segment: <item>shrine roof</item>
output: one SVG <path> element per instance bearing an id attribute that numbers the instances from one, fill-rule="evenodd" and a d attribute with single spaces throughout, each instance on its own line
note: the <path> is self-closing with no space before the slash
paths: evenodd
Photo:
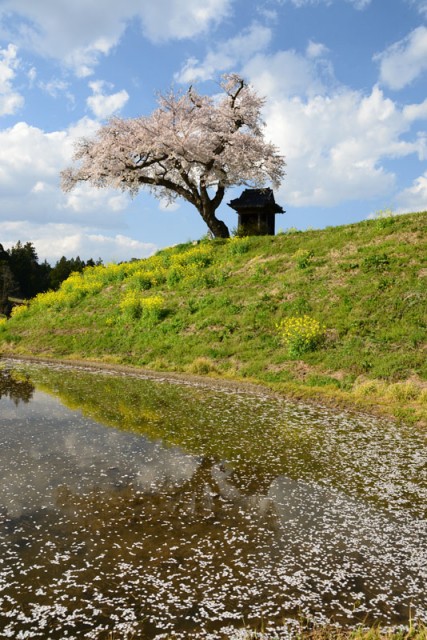
<path id="1" fill-rule="evenodd" d="M 265 188 L 263 189 L 245 189 L 239 197 L 230 201 L 228 205 L 235 210 L 239 212 L 243 211 L 246 209 L 263 209 L 268 210 L 273 213 L 284 213 L 283 208 L 275 202 L 273 191 L 269 188 Z"/>

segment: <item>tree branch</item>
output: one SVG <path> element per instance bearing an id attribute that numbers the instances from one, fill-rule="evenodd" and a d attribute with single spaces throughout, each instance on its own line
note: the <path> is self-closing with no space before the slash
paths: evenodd
<path id="1" fill-rule="evenodd" d="M 142 175 L 138 177 L 138 182 L 142 184 L 146 184 L 153 187 L 163 187 L 171 191 L 176 193 L 188 201 L 193 204 L 198 210 L 201 204 L 199 199 L 196 199 L 191 191 L 189 191 L 183 187 L 168 179 L 163 177 L 157 178 Z"/>

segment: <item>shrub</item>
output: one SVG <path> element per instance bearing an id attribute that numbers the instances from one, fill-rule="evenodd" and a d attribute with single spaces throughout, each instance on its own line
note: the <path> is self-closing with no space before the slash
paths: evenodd
<path id="1" fill-rule="evenodd" d="M 12 308 L 11 313 L 11 317 L 14 318 L 18 317 L 25 314 L 28 310 L 28 306 L 24 304 L 20 305 L 17 305 Z"/>
<path id="2" fill-rule="evenodd" d="M 292 316 L 284 319 L 276 325 L 281 339 L 287 348 L 291 357 L 297 357 L 307 352 L 315 350 L 325 337 L 325 327 L 319 323 L 319 321 L 307 315 L 301 316 Z"/>
<path id="3" fill-rule="evenodd" d="M 57 291 L 47 291 L 47 292 L 38 294 L 32 301 L 32 306 L 38 309 L 49 308 L 57 309 L 61 309 L 67 305 L 71 299 L 70 295 L 65 293 L 61 288 Z"/>
<path id="4" fill-rule="evenodd" d="M 298 269 L 303 269 L 307 268 L 310 264 L 311 259 L 313 256 L 313 252 L 305 249 L 299 249 L 294 253 L 292 257 L 295 262 Z"/>
<path id="5" fill-rule="evenodd" d="M 217 371 L 216 367 L 214 363 L 210 358 L 202 357 L 198 357 L 193 361 L 189 367 L 189 371 L 194 374 L 199 375 L 203 375 L 207 374 L 211 372 L 215 372 Z"/>
<path id="6" fill-rule="evenodd" d="M 394 224 L 396 215 L 390 207 L 385 209 L 379 210 L 375 212 L 374 217 L 376 220 L 376 225 L 380 230 Z"/>
<path id="7" fill-rule="evenodd" d="M 134 272 L 127 281 L 130 287 L 140 290 L 147 290 L 154 286 L 158 286 L 166 281 L 166 269 L 162 267 L 156 267 L 149 270 L 141 268 Z"/>
<path id="8" fill-rule="evenodd" d="M 158 295 L 140 299 L 140 301 L 142 316 L 152 321 L 157 321 L 163 318 L 166 314 L 165 299 L 161 296 Z"/>
<path id="9" fill-rule="evenodd" d="M 250 241 L 245 237 L 234 236 L 228 240 L 228 249 L 230 255 L 242 255 L 248 252 L 250 247 Z"/>
<path id="10" fill-rule="evenodd" d="M 387 391 L 387 397 L 398 402 L 403 401 L 405 402 L 416 398 L 420 395 L 421 389 L 415 384 L 410 381 L 406 381 L 404 382 L 400 382 L 389 385 Z"/>
<path id="11" fill-rule="evenodd" d="M 213 249 L 209 246 L 200 245 L 179 253 L 173 254 L 170 258 L 170 262 L 173 267 L 191 265 L 196 265 L 203 268 L 208 266 L 211 264 L 213 257 Z"/>
<path id="12" fill-rule="evenodd" d="M 386 389 L 386 384 L 380 380 L 372 379 L 369 380 L 361 379 L 357 380 L 353 388 L 353 394 L 357 397 L 362 397 L 377 396 L 379 395 L 383 397 L 385 393 Z"/>
<path id="13" fill-rule="evenodd" d="M 120 309 L 124 315 L 132 319 L 139 319 L 142 313 L 141 298 L 139 294 L 132 290 L 128 290 L 125 295 L 120 302 Z"/>
<path id="14" fill-rule="evenodd" d="M 368 256 L 363 259 L 362 266 L 365 271 L 382 271 L 390 264 L 390 260 L 387 254 L 383 253 L 379 254 L 375 254 Z"/>

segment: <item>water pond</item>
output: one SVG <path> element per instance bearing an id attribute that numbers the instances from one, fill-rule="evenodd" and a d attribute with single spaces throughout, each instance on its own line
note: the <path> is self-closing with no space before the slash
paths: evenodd
<path id="1" fill-rule="evenodd" d="M 64 639 L 243 638 L 242 628 L 267 631 L 272 638 L 288 638 L 290 621 L 303 617 L 344 626 L 377 622 L 394 626 L 416 617 L 427 620 L 427 436 L 418 430 L 370 417 L 289 403 L 282 399 L 245 390 L 222 389 L 68 367 L 32 365 L 5 360 L 0 364 L 0 638 Z"/>

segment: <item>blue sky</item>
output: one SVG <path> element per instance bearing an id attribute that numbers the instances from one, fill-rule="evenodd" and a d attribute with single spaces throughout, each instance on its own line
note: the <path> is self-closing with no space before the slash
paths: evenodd
<path id="1" fill-rule="evenodd" d="M 172 208 L 143 191 L 133 200 L 118 191 L 93 189 L 84 184 L 66 195 L 59 188 L 59 172 L 71 163 L 74 141 L 80 137 L 93 134 L 111 115 L 130 117 L 150 113 L 156 105 L 156 92 L 195 84 L 201 93 L 215 93 L 221 73 L 240 72 L 267 99 L 264 113 L 265 135 L 279 147 L 287 162 L 287 174 L 275 198 L 287 211 L 277 222 L 277 228 L 326 227 L 365 219 L 379 209 L 390 208 L 397 212 L 427 210 L 427 0 L 119 0 L 0 0 L 0 242 L 7 248 L 18 240 L 34 242 L 40 258 L 54 262 L 63 255 L 116 261 L 145 256 L 158 248 L 201 237 L 207 231 L 196 210 L 181 200 Z M 236 214 L 225 204 L 242 190 L 229 190 L 217 215 L 235 228 Z"/>

